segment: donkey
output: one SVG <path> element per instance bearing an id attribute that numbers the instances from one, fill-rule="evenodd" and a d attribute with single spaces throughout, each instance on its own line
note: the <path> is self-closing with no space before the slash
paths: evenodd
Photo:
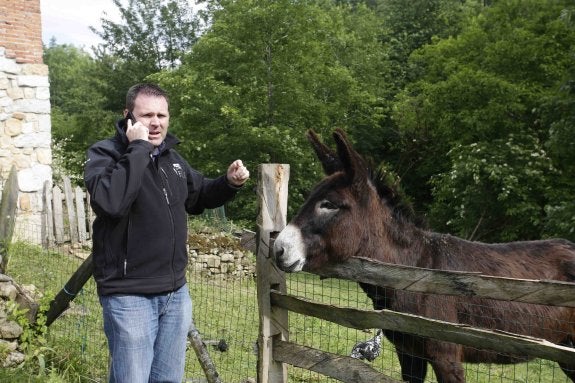
<path id="1" fill-rule="evenodd" d="M 384 180 L 383 173 L 376 177 L 369 172 L 365 162 L 351 146 L 344 132 L 338 129 L 333 134 L 337 149 L 337 153 L 324 145 L 313 131 L 308 131 L 308 137 L 323 167 L 326 177 L 317 184 L 297 214 L 275 240 L 274 251 L 278 267 L 287 272 L 307 271 L 312 272 L 319 270 L 328 263 L 343 262 L 351 257 L 360 256 L 389 263 L 435 269 L 477 272 L 497 276 L 530 279 L 542 279 L 575 282 L 575 244 L 561 239 L 490 244 L 469 241 L 453 236 L 429 231 L 417 221 L 395 186 Z M 361 283 L 361 287 L 371 299 L 375 309 L 386 309 L 420 315 L 430 318 L 543 338 L 554 343 L 572 347 L 575 340 L 575 309 L 468 297 L 448 297 L 397 290 Z M 456 383 L 465 382 L 463 363 L 515 363 L 528 360 L 527 356 L 502 354 L 384 329 L 385 337 L 394 344 L 401 368 L 402 379 L 411 383 L 423 383 L 430 362 L 439 383 Z M 560 365 L 565 374 L 575 383 L 575 359 L 572 363 Z"/>

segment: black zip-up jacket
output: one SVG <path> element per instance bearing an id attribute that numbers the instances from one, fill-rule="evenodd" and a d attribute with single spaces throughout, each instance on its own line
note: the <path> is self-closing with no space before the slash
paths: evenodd
<path id="1" fill-rule="evenodd" d="M 225 175 L 215 179 L 208 179 L 192 168 L 173 148 L 179 141 L 168 133 L 158 154 L 151 158 L 155 146 L 144 140 L 135 140 L 129 143 L 124 130 L 124 120 L 117 122 L 115 137 L 98 142 L 88 149 L 84 180 L 91 198 L 91 205 L 96 215 L 93 227 L 93 252 L 94 274 L 99 294 L 150 294 L 174 291 L 185 284 L 188 258 L 186 247 L 187 235 L 187 214 L 199 214 L 206 208 L 214 208 L 220 206 L 233 197 L 239 188 L 229 184 Z"/>

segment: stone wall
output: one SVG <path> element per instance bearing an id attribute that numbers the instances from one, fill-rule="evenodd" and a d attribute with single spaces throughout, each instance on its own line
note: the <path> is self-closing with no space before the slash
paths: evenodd
<path id="1" fill-rule="evenodd" d="M 1 0 L 0 5 L 0 192 L 12 166 L 17 168 L 19 192 L 15 237 L 39 243 L 43 209 L 42 192 L 44 181 L 52 181 L 51 131 L 48 68 L 42 61 L 42 52 L 40 0 Z"/>
<path id="2" fill-rule="evenodd" d="M 207 252 L 199 251 L 194 249 L 190 250 L 190 267 L 194 271 L 209 277 L 218 277 L 222 278 L 233 277 L 255 277 L 255 256 L 250 252 L 240 250 L 224 249 L 215 248 Z"/>
<path id="3" fill-rule="evenodd" d="M 25 357 L 19 348 L 18 340 L 24 329 L 16 322 L 9 318 L 9 302 L 17 302 L 19 306 L 19 310 L 28 309 L 27 316 L 29 321 L 33 320 L 37 311 L 37 304 L 33 301 L 39 297 L 33 298 L 31 291 L 35 290 L 32 285 L 28 289 L 19 285 L 8 276 L 0 273 L 0 367 L 14 367 L 20 364 L 24 361 Z"/>
<path id="4" fill-rule="evenodd" d="M 189 235 L 188 242 L 188 248 L 190 268 L 194 271 L 211 278 L 248 277 L 255 277 L 256 271 L 255 250 L 251 245 L 251 240 L 256 234 L 245 231 L 239 236 L 234 236 L 224 233 L 201 234 L 193 233 Z"/>

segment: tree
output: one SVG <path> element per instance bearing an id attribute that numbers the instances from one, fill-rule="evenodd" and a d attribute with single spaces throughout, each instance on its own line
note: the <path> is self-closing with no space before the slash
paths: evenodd
<path id="1" fill-rule="evenodd" d="M 386 69 L 384 52 L 377 38 L 380 22 L 368 8 L 335 7 L 331 1 L 312 2 L 247 0 L 216 2 L 211 26 L 193 48 L 178 70 L 155 77 L 170 91 L 175 112 L 179 117 L 173 128 L 186 144 L 182 149 L 195 166 L 212 175 L 223 172 L 227 163 L 236 158 L 243 158 L 252 169 L 259 163 L 280 162 L 291 164 L 290 208 L 294 211 L 303 201 L 303 196 L 319 178 L 320 171 L 305 140 L 305 131 L 310 128 L 328 135 L 335 126 L 354 128 L 359 125 L 377 125 L 383 113 L 380 108 Z M 231 208 L 232 214 L 253 220 L 256 210 L 255 199 L 243 194 Z"/>
<path id="2" fill-rule="evenodd" d="M 575 240 L 575 206 L 572 202 L 575 197 L 574 193 L 575 187 L 575 46 L 572 45 L 567 55 L 571 57 L 565 76 L 558 86 L 558 91 L 551 95 L 549 102 L 542 106 L 544 124 L 550 126 L 549 137 L 547 147 L 558 169 L 560 181 L 555 183 L 554 188 L 548 192 L 549 202 L 546 207 L 547 219 L 545 230 L 546 236 L 558 236 Z M 575 31 L 575 6 L 563 10 L 560 18 L 571 31 Z"/>
<path id="3" fill-rule="evenodd" d="M 435 223 L 444 223 L 442 227 L 467 239 L 479 239 L 493 241 L 511 241 L 521 239 L 540 239 L 545 217 L 544 212 L 545 196 L 557 172 L 551 160 L 544 149 L 542 143 L 530 134 L 509 134 L 509 136 L 491 141 L 481 141 L 467 145 L 457 144 L 447 153 L 452 168 L 431 178 L 435 199 L 431 207 L 431 214 Z"/>
<path id="4" fill-rule="evenodd" d="M 419 66 L 417 61 L 409 61 L 413 52 L 434 42 L 457 36 L 467 25 L 469 20 L 483 10 L 483 6 L 479 0 L 458 1 L 452 0 L 417 0 L 413 1 L 395 0 L 378 0 L 374 1 L 359 1 L 368 3 L 381 21 L 382 28 L 379 32 L 378 39 L 388 58 L 387 62 L 386 89 L 381 105 L 387 117 L 380 122 L 380 126 L 364 126 L 353 136 L 357 138 L 357 149 L 361 152 L 371 154 L 376 161 L 385 161 L 394 165 L 400 174 L 409 173 L 412 180 L 420 173 L 413 165 L 411 158 L 419 156 L 418 152 L 405 153 L 406 146 L 397 126 L 397 121 L 391 118 L 389 112 L 394 104 L 398 95 L 407 85 L 416 80 L 426 69 Z M 424 206 L 430 199 L 430 195 L 415 194 Z M 425 180 L 420 179 L 425 186 Z"/>
<path id="5" fill-rule="evenodd" d="M 458 35 L 465 26 L 470 17 L 478 14 L 482 8 L 481 1 L 476 0 L 466 1 L 442 0 L 414 0 L 407 2 L 403 0 L 380 0 L 377 8 L 379 16 L 383 18 L 386 28 L 383 38 L 390 46 L 390 55 L 392 59 L 394 77 L 397 90 L 402 89 L 406 82 L 415 77 L 415 73 L 411 73 L 414 67 L 407 65 L 412 52 L 426 45 L 431 44 L 434 39 L 444 39 Z"/>
<path id="6" fill-rule="evenodd" d="M 102 92 L 108 99 L 105 108 L 116 112 L 123 104 L 126 90 L 133 84 L 144 81 L 148 75 L 156 73 L 164 69 L 173 69 L 179 66 L 184 55 L 188 52 L 197 40 L 201 23 L 187 0 L 129 0 L 127 6 L 123 6 L 121 0 L 112 0 L 118 8 L 123 21 L 117 22 L 102 18 L 101 31 L 91 26 L 91 30 L 103 39 L 104 43 L 98 46 L 94 53 L 100 65 L 96 75 L 107 80 Z"/>
<path id="7" fill-rule="evenodd" d="M 61 111 L 68 114 L 83 113 L 88 106 L 98 106 L 103 100 L 102 96 L 95 92 L 99 80 L 93 76 L 88 75 L 94 71 L 97 64 L 93 58 L 86 52 L 79 48 L 66 44 L 58 45 L 53 38 L 48 47 L 44 47 L 43 60 L 49 67 L 50 95 L 51 106 L 57 108 Z"/>
<path id="8" fill-rule="evenodd" d="M 551 193 L 561 182 L 554 170 L 561 168 L 545 151 L 552 121 L 545 121 L 540 107 L 556 89 L 572 62 L 571 54 L 575 35 L 560 19 L 561 12 L 569 3 L 565 1 L 539 1 L 519 2 L 511 0 L 502 0 L 485 9 L 458 37 L 440 40 L 417 51 L 411 57 L 411 63 L 422 70 L 420 79 L 409 85 L 400 95 L 394 109 L 394 116 L 400 128 L 405 149 L 403 155 L 404 161 L 417 170 L 417 175 L 403 177 L 410 193 L 415 192 L 416 200 L 428 204 L 431 222 L 436 228 L 489 241 L 528 239 L 544 236 L 545 210 Z M 432 187 L 424 186 L 433 178 Z"/>
<path id="9" fill-rule="evenodd" d="M 53 40 L 48 47 L 44 48 L 44 61 L 50 69 L 49 73 L 51 106 L 51 119 L 54 161 L 56 166 L 54 173 L 56 178 L 66 174 L 80 183 L 83 170 L 84 154 L 89 144 L 108 134 L 110 127 L 110 116 L 102 110 L 105 98 L 98 91 L 104 81 L 93 75 L 98 64 L 87 52 L 70 45 L 59 45 Z"/>

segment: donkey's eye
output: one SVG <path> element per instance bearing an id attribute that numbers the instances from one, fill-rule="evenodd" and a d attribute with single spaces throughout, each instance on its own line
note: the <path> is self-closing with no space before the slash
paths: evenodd
<path id="1" fill-rule="evenodd" d="M 320 202 L 319 207 L 321 209 L 332 210 L 336 210 L 340 208 L 335 204 L 328 200 L 324 200 Z"/>

